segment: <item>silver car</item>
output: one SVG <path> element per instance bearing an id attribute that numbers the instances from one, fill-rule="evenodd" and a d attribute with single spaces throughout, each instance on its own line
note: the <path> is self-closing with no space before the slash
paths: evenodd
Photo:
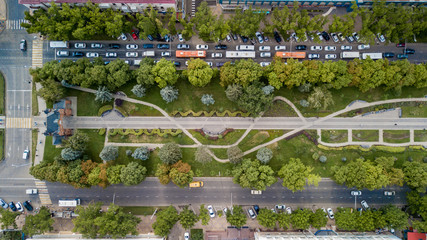
<path id="1" fill-rule="evenodd" d="M 208 205 L 210 206 L 207 206 L 208 211 L 211 218 L 214 218 L 215 217 L 215 213 L 213 209 L 212 205 Z"/>
<path id="2" fill-rule="evenodd" d="M 126 57 L 138 57 L 138 53 L 136 52 L 126 52 Z"/>
<path id="3" fill-rule="evenodd" d="M 133 49 L 138 49 L 138 45 L 134 44 L 127 44 L 126 47 L 126 49 L 130 50 Z"/>
<path id="4" fill-rule="evenodd" d="M 74 46 L 75 48 L 82 49 L 86 48 L 86 44 L 84 43 L 75 43 Z"/>
<path id="5" fill-rule="evenodd" d="M 86 57 L 88 58 L 92 58 L 99 57 L 99 54 L 97 53 L 92 52 L 88 52 L 87 54 L 86 52 Z"/>

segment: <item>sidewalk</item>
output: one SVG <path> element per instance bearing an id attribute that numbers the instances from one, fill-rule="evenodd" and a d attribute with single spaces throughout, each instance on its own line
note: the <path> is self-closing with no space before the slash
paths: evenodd
<path id="1" fill-rule="evenodd" d="M 7 18 L 7 7 L 6 0 L 0 0 L 0 34 L 6 27 L 6 22 L 5 22 Z"/>

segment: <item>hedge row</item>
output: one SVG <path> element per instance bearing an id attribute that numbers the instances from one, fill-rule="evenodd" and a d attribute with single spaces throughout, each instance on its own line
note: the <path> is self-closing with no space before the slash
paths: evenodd
<path id="1" fill-rule="evenodd" d="M 130 134 L 132 135 L 139 136 L 143 134 L 150 136 L 155 135 L 162 137 L 166 135 L 176 136 L 182 133 L 182 130 L 178 129 L 174 130 L 170 129 L 110 129 L 108 133 L 109 136 L 114 136 L 118 134 L 124 136 L 126 136 Z"/>
<path id="2" fill-rule="evenodd" d="M 125 109 L 121 108 L 123 107 L 116 106 L 115 109 L 116 110 L 120 112 L 124 117 L 128 117 L 129 116 Z"/>
<path id="3" fill-rule="evenodd" d="M 392 153 L 400 153 L 404 152 L 408 148 L 412 150 L 416 150 L 427 151 L 427 149 L 422 146 L 411 146 L 407 147 L 401 146 L 402 147 L 382 146 L 373 146 L 369 148 L 365 148 L 360 146 L 361 145 L 351 145 L 343 147 L 330 147 L 319 144 L 318 146 L 320 149 L 327 150 L 357 150 L 365 152 L 368 152 L 374 150 L 374 149 L 380 151 Z"/>
<path id="4" fill-rule="evenodd" d="M 213 117 L 211 116 L 223 117 L 227 115 L 229 117 L 235 117 L 239 115 L 239 116 L 243 117 L 247 117 L 251 114 L 247 112 L 238 111 L 232 112 L 228 110 L 223 111 L 223 112 L 214 111 L 206 112 L 208 111 L 203 111 L 195 112 L 191 110 L 190 110 L 185 112 L 177 111 L 173 111 L 171 114 L 171 116 L 175 116 L 177 117 L 181 116 L 182 117 L 186 117 L 190 115 L 194 117 L 204 116 L 205 117 Z"/>
<path id="5" fill-rule="evenodd" d="M 98 111 L 98 116 L 100 116 L 105 112 L 113 109 L 112 105 L 105 105 L 101 107 L 100 107 Z"/>
<path id="6" fill-rule="evenodd" d="M 105 134 L 106 130 L 105 128 L 103 128 L 99 129 L 99 133 L 98 131 L 99 135 L 103 136 Z"/>

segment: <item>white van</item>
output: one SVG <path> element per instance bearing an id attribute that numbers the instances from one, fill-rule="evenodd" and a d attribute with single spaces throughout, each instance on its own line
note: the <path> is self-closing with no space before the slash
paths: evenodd
<path id="1" fill-rule="evenodd" d="M 255 49 L 256 48 L 252 45 L 238 45 L 237 47 L 236 45 L 236 50 L 239 51 L 254 51 Z"/>

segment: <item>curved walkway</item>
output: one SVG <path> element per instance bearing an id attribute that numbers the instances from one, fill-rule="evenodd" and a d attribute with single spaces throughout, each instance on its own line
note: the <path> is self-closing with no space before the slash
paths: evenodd
<path id="1" fill-rule="evenodd" d="M 273 101 L 281 100 L 289 104 L 305 124 L 289 132 L 266 143 L 257 146 L 244 152 L 243 156 L 256 151 L 263 147 L 270 145 L 284 139 L 289 136 L 298 132 L 306 129 L 316 123 L 319 123 L 348 112 L 362 108 L 378 105 L 391 103 L 408 102 L 416 101 L 427 102 L 427 98 L 417 98 L 397 99 L 393 99 L 378 101 L 361 105 L 356 105 L 348 106 L 343 109 L 311 122 L 307 122 L 306 120 L 294 104 L 284 97 L 276 96 Z M 113 97 L 134 103 L 145 105 L 154 108 L 160 112 L 170 121 L 173 123 L 196 143 L 193 145 L 183 145 L 180 147 L 190 147 L 194 148 L 202 145 L 197 139 L 177 122 L 174 118 L 169 116 L 168 113 L 156 105 L 151 103 L 115 94 L 113 94 Z M 256 123 L 259 118 L 256 118 L 249 128 L 245 132 L 238 141 L 230 145 L 205 145 L 209 148 L 227 148 L 237 146 L 247 135 Z M 93 93 L 97 90 L 79 87 L 69 87 L 78 90 Z M 221 159 L 217 157 L 209 150 L 210 155 L 217 161 L 222 162 L 228 162 L 228 159 Z M 127 143 L 122 144 L 120 143 L 110 143 L 108 144 L 119 146 L 132 146 Z M 404 146 L 413 145 L 410 143 L 404 143 L 400 144 L 393 144 L 388 146 Z M 146 146 L 152 145 L 160 148 L 163 144 L 142 144 Z M 140 146 L 143 145 L 139 143 L 134 145 Z"/>

